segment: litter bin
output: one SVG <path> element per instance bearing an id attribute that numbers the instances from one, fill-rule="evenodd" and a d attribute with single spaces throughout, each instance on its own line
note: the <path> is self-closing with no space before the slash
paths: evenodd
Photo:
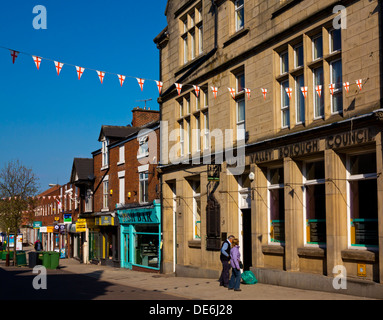
<path id="1" fill-rule="evenodd" d="M 19 266 L 26 266 L 27 264 L 26 259 L 26 255 L 25 251 L 17 251 L 16 254 L 16 264 Z"/>
<path id="2" fill-rule="evenodd" d="M 38 258 L 39 252 L 33 252 L 33 251 L 28 253 L 28 264 L 29 268 L 34 268 L 35 266 L 41 264 L 39 263 L 38 262 Z"/>
<path id="3" fill-rule="evenodd" d="M 2 254 L 2 260 L 4 260 L 5 262 L 6 258 L 8 251 L 3 251 Z M 9 258 L 11 261 L 13 258 L 13 251 L 10 251 Z"/>
<path id="4" fill-rule="evenodd" d="M 60 258 L 59 252 L 51 251 L 53 252 L 49 252 L 50 258 L 50 269 L 57 269 L 59 266 L 59 256 Z"/>
<path id="5" fill-rule="evenodd" d="M 51 261 L 49 252 L 44 252 L 46 251 L 42 252 L 41 252 L 39 256 L 42 261 L 42 264 L 45 268 L 50 269 Z M 42 254 L 42 259 L 41 257 Z"/>

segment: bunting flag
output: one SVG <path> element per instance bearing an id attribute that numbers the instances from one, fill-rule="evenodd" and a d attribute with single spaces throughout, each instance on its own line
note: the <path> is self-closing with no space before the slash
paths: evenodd
<path id="1" fill-rule="evenodd" d="M 54 62 L 56 69 L 58 75 L 59 75 L 63 66 L 63 63 L 55 61 Z"/>
<path id="2" fill-rule="evenodd" d="M 35 63 L 38 70 L 39 70 L 40 65 L 41 61 L 41 57 L 36 56 L 32 56 L 33 59 Z"/>
<path id="3" fill-rule="evenodd" d="M 85 69 L 81 67 L 77 66 L 76 67 L 77 72 L 78 76 L 79 81 L 80 80 L 82 76 L 82 73 L 83 75 Z"/>
<path id="4" fill-rule="evenodd" d="M 14 50 L 10 50 L 12 58 L 13 63 L 14 65 L 15 61 L 19 54 L 19 52 Z"/>
<path id="5" fill-rule="evenodd" d="M 125 80 L 125 76 L 123 75 L 117 75 L 120 82 L 121 87 L 122 87 Z"/>
<path id="6" fill-rule="evenodd" d="M 356 79 L 356 83 L 360 91 L 362 90 L 362 79 L 358 79 L 357 81 Z"/>
<path id="7" fill-rule="evenodd" d="M 214 95 L 215 100 L 217 97 L 218 88 L 217 87 L 213 87 L 212 85 L 211 89 Z"/>
<path id="8" fill-rule="evenodd" d="M 228 90 L 229 90 L 231 95 L 234 100 L 235 98 L 236 93 L 234 88 L 228 88 Z"/>
<path id="9" fill-rule="evenodd" d="M 349 92 L 349 88 L 350 86 L 349 82 L 344 82 L 344 84 L 343 84 L 345 89 L 347 92 L 348 93 Z"/>
<path id="10" fill-rule="evenodd" d="M 104 77 L 105 76 L 105 72 L 99 71 L 96 70 L 97 73 L 101 83 L 102 85 Z"/>
<path id="11" fill-rule="evenodd" d="M 251 90 L 247 88 L 244 88 L 245 91 L 248 97 L 248 100 L 250 100 L 251 92 Z"/>
<path id="12" fill-rule="evenodd" d="M 175 84 L 178 94 L 179 96 L 181 94 L 182 86 L 182 84 L 176 83 Z"/>
<path id="13" fill-rule="evenodd" d="M 321 97 L 322 85 L 317 85 L 316 87 L 316 91 L 319 97 Z"/>
<path id="14" fill-rule="evenodd" d="M 53 60 L 7 48 L 1 47 L 0 48 L 10 51 L 13 65 L 21 52 L 21 54 L 31 56 L 38 70 L 39 70 L 42 60 L 46 60 L 53 61 Z M 144 84 L 146 80 L 155 81 L 160 95 L 162 94 L 163 82 L 155 80 L 145 79 L 144 78 L 127 76 L 131 78 L 136 78 L 140 87 L 141 91 L 143 91 Z M 126 76 L 108 72 L 104 72 L 93 69 L 87 69 L 90 70 L 96 71 L 102 85 L 106 73 L 117 75 L 121 86 L 122 87 L 125 80 Z M 345 82 L 343 83 L 331 83 L 329 87 L 331 95 L 334 95 L 336 89 L 341 88 L 342 84 L 348 94 L 350 90 L 350 82 Z M 85 70 L 85 68 L 73 65 L 74 64 L 67 64 L 75 67 L 77 72 L 78 78 L 80 80 Z M 54 61 L 58 77 L 59 76 L 63 67 L 64 63 Z M 193 87 L 197 98 L 200 96 L 200 87 L 192 84 L 185 84 L 185 86 Z M 303 86 L 300 89 L 305 99 L 307 98 L 308 92 L 308 87 Z M 363 83 L 363 79 L 354 80 L 360 91 L 362 91 Z M 178 95 L 181 95 L 181 91 L 184 85 L 180 83 L 175 83 Z M 250 101 L 251 91 L 255 88 L 243 88 L 247 97 Z M 316 85 L 315 90 L 320 98 L 322 94 L 322 85 Z M 292 98 L 293 88 L 284 88 L 290 100 Z M 218 87 L 211 86 L 211 89 L 214 95 L 214 99 L 216 99 L 218 94 Z M 236 92 L 235 88 L 228 88 L 232 98 L 236 98 Z M 266 88 L 260 88 L 262 92 L 264 100 L 266 100 L 268 89 Z"/>
<path id="15" fill-rule="evenodd" d="M 143 87 L 145 80 L 140 78 L 136 78 L 141 89 L 141 91 L 143 91 Z"/>
<path id="16" fill-rule="evenodd" d="M 200 87 L 199 87 L 195 85 L 193 85 L 197 98 L 199 97 Z"/>
<path id="17" fill-rule="evenodd" d="M 262 90 L 262 95 L 263 93 L 264 100 L 266 100 L 266 97 L 268 90 L 264 88 L 260 89 Z"/>
<path id="18" fill-rule="evenodd" d="M 292 90 L 289 86 L 288 88 L 285 88 L 285 90 L 289 98 L 290 100 L 292 96 Z"/>
<path id="19" fill-rule="evenodd" d="M 159 94 L 161 95 L 162 88 L 163 86 L 163 82 L 155 80 L 156 84 L 158 88 Z"/>
<path id="20" fill-rule="evenodd" d="M 335 88 L 334 84 L 331 83 L 329 86 L 329 88 L 332 96 L 334 93 Z"/>

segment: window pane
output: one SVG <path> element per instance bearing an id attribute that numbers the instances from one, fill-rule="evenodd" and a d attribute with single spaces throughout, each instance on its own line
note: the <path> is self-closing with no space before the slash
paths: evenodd
<path id="1" fill-rule="evenodd" d="M 326 243 L 326 225 L 325 214 L 326 210 L 325 199 L 325 184 L 306 185 L 306 221 L 307 243 Z"/>
<path id="2" fill-rule="evenodd" d="M 302 66 L 303 66 L 303 45 L 301 44 L 295 48 L 295 66 L 296 68 Z"/>
<path id="3" fill-rule="evenodd" d="M 297 122 L 300 123 L 305 121 L 305 99 L 303 94 L 301 90 L 302 87 L 304 87 L 304 77 L 305 76 L 301 75 L 296 77 L 296 112 Z"/>
<path id="4" fill-rule="evenodd" d="M 282 118 L 282 127 L 286 127 L 289 126 L 290 122 L 289 123 L 290 116 L 289 109 L 290 101 L 288 95 L 286 91 L 286 87 L 287 89 L 289 85 L 289 82 L 287 81 L 281 83 L 281 98 Z"/>
<path id="5" fill-rule="evenodd" d="M 244 2 L 243 0 L 239 0 L 235 2 L 236 18 L 236 31 L 237 31 L 243 28 L 244 24 Z"/>
<path id="6" fill-rule="evenodd" d="M 237 101 L 237 123 L 245 121 L 245 101 L 244 99 Z"/>
<path id="7" fill-rule="evenodd" d="M 284 53 L 282 53 L 280 57 L 281 65 L 281 74 L 283 74 L 287 72 L 288 72 L 288 53 L 286 52 Z"/>
<path id="8" fill-rule="evenodd" d="M 374 153 L 371 153 L 367 154 L 351 156 L 350 157 L 350 174 L 352 175 L 361 174 L 376 173 L 376 154 Z"/>
<path id="9" fill-rule="evenodd" d="M 318 59 L 323 57 L 323 40 L 322 36 L 318 36 L 313 39 L 313 60 Z"/>
<path id="10" fill-rule="evenodd" d="M 323 75 L 323 67 L 318 68 L 314 69 L 314 94 L 315 98 L 314 101 L 314 105 L 315 117 L 320 117 L 324 115 L 324 95 L 323 84 L 324 80 Z M 321 86 L 322 86 L 321 93 L 320 97 L 317 91 L 316 92 L 316 87 L 320 85 Z"/>
<path id="11" fill-rule="evenodd" d="M 325 172 L 324 163 L 323 161 L 319 161 L 317 162 L 310 162 L 306 164 L 306 179 L 309 180 L 325 179 Z"/>
<path id="12" fill-rule="evenodd" d="M 245 85 L 245 77 L 243 73 L 241 74 L 240 74 L 236 76 L 237 88 L 237 93 L 239 93 L 243 91 L 244 91 Z"/>
<path id="13" fill-rule="evenodd" d="M 342 85 L 343 87 L 342 80 L 342 64 L 341 59 L 337 61 L 332 63 L 331 66 L 331 83 L 335 85 L 335 88 L 334 93 L 332 97 L 332 111 L 335 112 L 341 112 L 343 109 L 343 104 Z"/>
<path id="14" fill-rule="evenodd" d="M 269 190 L 270 202 L 270 237 L 272 242 L 284 242 L 285 238 L 284 225 L 284 188 L 280 188 L 276 189 Z"/>
<path id="15" fill-rule="evenodd" d="M 283 168 L 277 168 L 275 169 L 270 169 L 270 184 L 273 185 L 278 184 L 282 184 L 284 183 L 284 179 L 283 174 L 284 176 Z"/>
<path id="16" fill-rule="evenodd" d="M 375 178 L 370 180 L 366 180 L 350 181 L 350 195 L 351 203 L 350 207 L 351 229 L 351 244 L 356 245 L 378 245 L 378 225 L 377 202 L 377 182 Z"/>
<path id="17" fill-rule="evenodd" d="M 330 46 L 331 52 L 333 52 L 341 49 L 341 30 L 340 28 L 338 29 L 333 29 L 330 33 Z"/>

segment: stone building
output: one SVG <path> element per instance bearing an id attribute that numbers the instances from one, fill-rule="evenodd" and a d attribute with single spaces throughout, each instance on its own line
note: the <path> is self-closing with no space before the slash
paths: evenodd
<path id="1" fill-rule="evenodd" d="M 159 100 L 161 113 L 161 175 L 163 202 L 164 271 L 193 276 L 219 276 L 221 268 L 218 251 L 222 240 L 231 234 L 238 236 L 245 267 L 253 271 L 261 282 L 332 290 L 332 278 L 341 270 L 350 278 L 363 279 L 375 288 L 383 281 L 383 190 L 381 132 L 382 108 L 381 7 L 377 0 L 343 1 L 280 0 L 264 1 L 253 0 L 175 1 L 169 0 L 166 7 L 167 26 L 154 40 L 160 52 L 160 66 L 163 92 Z M 244 157 L 237 156 L 244 150 Z"/>

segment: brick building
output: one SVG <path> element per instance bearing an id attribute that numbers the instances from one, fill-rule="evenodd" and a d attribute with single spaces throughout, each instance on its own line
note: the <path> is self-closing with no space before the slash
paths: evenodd
<path id="1" fill-rule="evenodd" d="M 138 234 L 138 229 L 156 229 L 155 235 L 159 239 L 160 229 L 160 220 L 153 224 L 145 225 L 140 220 L 137 226 L 132 219 L 129 224 L 126 217 L 131 213 L 156 211 L 159 206 L 153 202 L 159 199 L 159 186 L 156 168 L 159 150 L 159 112 L 148 109 L 134 108 L 132 111 L 133 115 L 132 126 L 102 126 L 99 137 L 102 147 L 93 153 L 93 170 L 94 179 L 92 195 L 93 199 L 93 213 L 83 215 L 87 220 L 89 227 L 89 260 L 100 262 L 104 264 L 131 268 L 142 265 L 151 269 L 151 265 L 156 264 L 155 269 L 159 269 L 158 261 L 159 243 L 156 239 L 156 255 L 150 256 L 148 251 L 145 255 L 138 246 L 144 247 L 147 236 L 143 238 Z M 146 232 L 150 237 L 151 232 Z M 140 239 L 135 242 L 136 237 Z"/>
<path id="2" fill-rule="evenodd" d="M 56 185 L 38 195 L 37 198 L 37 205 L 34 216 L 34 223 L 36 227 L 34 239 L 39 238 L 43 245 L 43 249 L 47 251 L 58 251 L 62 252 L 63 256 L 68 257 L 81 258 L 81 252 L 77 239 L 75 225 L 81 211 L 79 204 L 79 199 L 80 195 L 77 187 L 71 183 L 63 185 Z"/>
<path id="3" fill-rule="evenodd" d="M 167 130 L 161 132 L 162 153 L 160 166 L 163 196 L 164 271 L 194 276 L 219 276 L 221 265 L 219 258 L 220 243 L 231 233 L 240 239 L 241 254 L 246 268 L 252 270 L 261 282 L 332 290 L 333 268 L 341 268 L 348 278 L 360 278 L 367 281 L 373 291 L 383 280 L 383 177 L 380 173 L 383 169 L 381 138 L 382 100 L 381 7 L 377 0 L 343 1 L 326 0 L 318 2 L 306 0 L 271 1 L 215 0 L 178 1 L 168 0 L 166 8 L 167 26 L 154 40 L 160 51 L 160 65 L 163 93 L 159 101 L 162 121 L 169 123 Z M 226 153 L 226 141 L 245 154 L 242 159 Z M 169 140 L 170 132 L 178 132 L 177 139 Z M 213 154 L 211 163 L 203 161 L 208 154 Z M 232 135 L 218 136 L 227 129 Z M 178 92 L 175 84 L 182 84 L 182 91 Z M 244 164 L 244 172 L 235 171 Z M 198 96 L 193 85 L 200 88 Z M 359 291 L 361 285 L 353 283 Z"/>

